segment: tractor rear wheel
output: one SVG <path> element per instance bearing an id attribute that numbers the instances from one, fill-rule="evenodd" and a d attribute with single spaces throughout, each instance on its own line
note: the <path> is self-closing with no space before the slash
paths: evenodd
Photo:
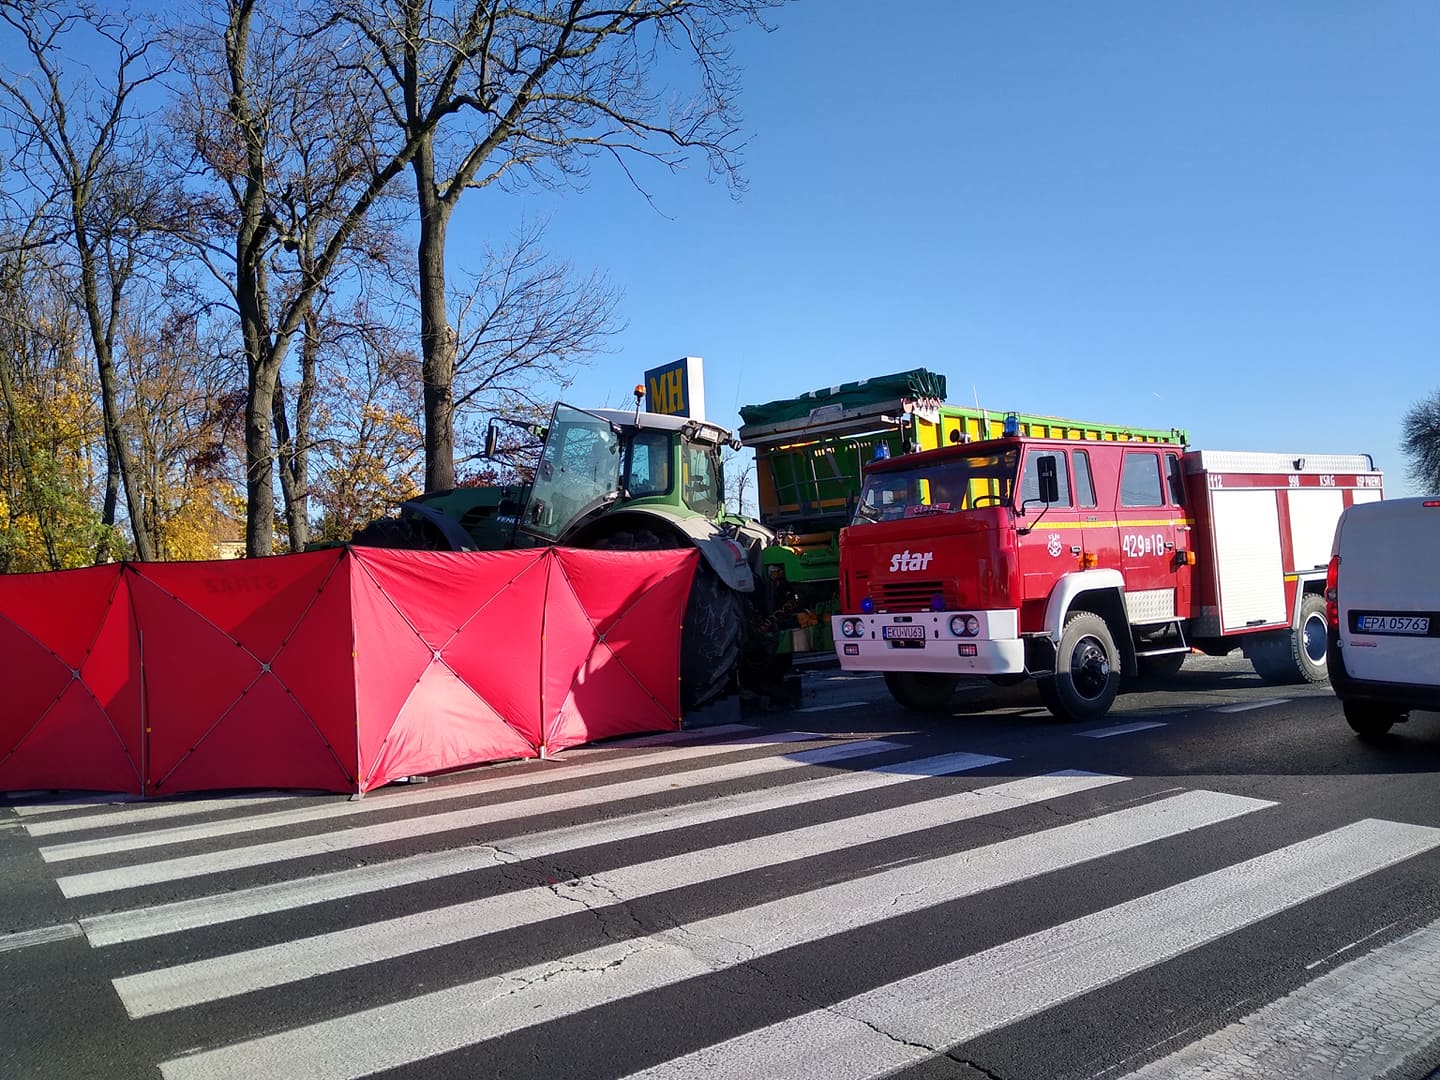
<path id="1" fill-rule="evenodd" d="M 729 587 L 702 556 L 696 570 L 683 619 L 680 673 L 682 711 L 687 712 L 703 706 L 723 694 L 735 680 L 746 619 L 745 603 L 737 592 Z M 682 544 L 674 535 L 643 529 L 618 531 L 598 538 L 585 546 L 605 550 L 654 550 L 679 548 Z"/>
<path id="2" fill-rule="evenodd" d="M 449 550 L 449 546 L 437 530 L 426 522 L 409 518 L 392 518 L 372 520 L 352 535 L 351 543 L 360 546 L 393 549 L 422 550 Z"/>

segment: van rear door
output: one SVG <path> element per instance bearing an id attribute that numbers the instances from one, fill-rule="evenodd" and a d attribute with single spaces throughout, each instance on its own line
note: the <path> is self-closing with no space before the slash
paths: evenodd
<path id="1" fill-rule="evenodd" d="M 1346 511 L 1339 525 L 1336 552 L 1340 556 L 1336 589 L 1339 606 L 1339 632 L 1346 670 L 1353 679 L 1397 683 L 1430 683 L 1440 671 L 1440 562 L 1440 500 L 1401 499 L 1354 506 Z"/>

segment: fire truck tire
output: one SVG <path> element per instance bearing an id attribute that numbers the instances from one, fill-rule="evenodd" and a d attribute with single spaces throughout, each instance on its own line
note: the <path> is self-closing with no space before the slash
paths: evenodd
<path id="1" fill-rule="evenodd" d="M 891 672 L 884 675 L 886 687 L 896 702 L 908 709 L 924 712 L 940 711 L 949 705 L 959 681 L 958 677 L 941 674 L 912 672 Z"/>
<path id="2" fill-rule="evenodd" d="M 1378 740 L 1388 733 L 1395 723 L 1407 719 L 1407 712 L 1397 707 L 1368 702 L 1350 701 L 1342 701 L 1342 707 L 1347 722 L 1352 729 L 1362 740 L 1371 741 Z"/>
<path id="3" fill-rule="evenodd" d="M 1105 716 L 1118 693 L 1120 678 L 1120 657 L 1111 632 L 1102 617 L 1090 612 L 1079 612 L 1071 615 L 1065 622 L 1057 648 L 1056 673 L 1038 680 L 1038 689 L 1043 703 L 1056 718 L 1070 722 L 1090 721 Z"/>
<path id="4" fill-rule="evenodd" d="M 1326 648 L 1327 627 L 1323 596 L 1311 593 L 1302 597 L 1298 628 L 1259 634 L 1245 644 L 1245 654 L 1262 680 L 1272 684 L 1325 683 L 1328 679 Z"/>

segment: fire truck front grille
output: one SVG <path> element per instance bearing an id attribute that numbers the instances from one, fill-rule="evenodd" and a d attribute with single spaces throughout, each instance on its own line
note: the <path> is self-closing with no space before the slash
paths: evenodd
<path id="1" fill-rule="evenodd" d="M 877 611 L 931 611 L 933 597 L 938 594 L 945 595 L 944 583 L 939 580 L 916 581 L 909 580 L 901 582 L 889 582 L 877 585 L 874 594 Z"/>

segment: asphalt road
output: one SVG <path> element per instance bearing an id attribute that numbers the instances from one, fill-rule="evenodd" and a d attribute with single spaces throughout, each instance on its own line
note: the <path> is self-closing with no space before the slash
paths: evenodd
<path id="1" fill-rule="evenodd" d="M 1428 1077 L 1440 1064 L 1440 714 L 1418 714 L 1380 746 L 1354 739 L 1327 688 L 1264 686 L 1241 660 L 1194 657 L 1168 686 L 1123 694 L 1103 725 L 1052 722 L 1030 688 L 966 687 L 949 715 L 917 716 L 892 705 L 879 678 L 809 671 L 798 709 L 727 719 L 670 737 L 587 747 L 550 762 L 501 764 L 367 796 L 227 795 L 141 804 L 32 798 L 0 805 L 0 1077 L 173 1080 L 232 1077 L 619 1078 L 1021 1078 Z"/>

